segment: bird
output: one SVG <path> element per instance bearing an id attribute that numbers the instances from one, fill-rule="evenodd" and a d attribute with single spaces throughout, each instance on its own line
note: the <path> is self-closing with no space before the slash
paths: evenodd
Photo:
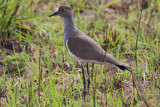
<path id="1" fill-rule="evenodd" d="M 110 64 L 124 71 L 124 70 L 128 70 L 131 69 L 127 66 L 123 64 L 118 60 L 109 54 L 94 40 L 90 37 L 86 35 L 81 31 L 77 28 L 73 18 L 73 13 L 70 7 L 66 5 L 62 5 L 58 7 L 55 12 L 48 16 L 50 17 L 55 16 L 59 16 L 63 19 L 64 25 L 64 43 L 66 48 L 68 52 L 73 58 L 77 60 L 80 65 L 82 69 L 83 79 L 83 89 L 84 87 L 83 93 L 83 97 L 85 100 L 86 94 L 86 82 L 85 77 L 84 66 L 86 63 L 88 78 L 88 91 L 89 93 L 90 80 L 88 67 L 88 63 L 102 64 L 107 65 L 105 64 Z"/>

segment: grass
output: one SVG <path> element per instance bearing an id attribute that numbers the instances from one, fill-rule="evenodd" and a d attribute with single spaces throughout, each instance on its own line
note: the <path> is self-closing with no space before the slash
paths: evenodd
<path id="1" fill-rule="evenodd" d="M 148 1 L 148 7 L 142 10 L 142 15 L 140 5 L 136 3 L 131 4 L 128 10 L 118 9 L 107 10 L 115 7 L 114 2 L 119 3 L 119 1 L 115 0 L 105 5 L 105 1 L 99 2 L 82 0 L 78 2 L 75 0 L 69 0 L 67 4 L 74 10 L 74 19 L 78 28 L 98 42 L 108 53 L 119 59 L 125 64 L 126 64 L 136 70 L 131 72 L 127 71 L 123 72 L 112 66 L 94 65 L 94 69 L 92 68 L 92 64 L 89 64 L 91 79 L 90 93 L 84 102 L 82 96 L 83 88 L 82 73 L 81 69 L 77 62 L 70 56 L 65 48 L 63 40 L 63 21 L 58 17 L 49 18 L 48 15 L 54 12 L 58 6 L 66 2 L 62 0 L 57 1 L 45 0 L 41 1 L 37 0 L 20 1 L 14 0 L 2 0 L 0 3 L 0 73 L 0 106 L 16 107 L 20 106 L 55 106 L 53 107 L 62 106 L 106 106 L 110 107 L 119 106 L 117 107 L 126 106 L 159 106 L 160 78 L 160 50 L 160 20 L 159 18 L 160 2 L 154 0 Z"/>

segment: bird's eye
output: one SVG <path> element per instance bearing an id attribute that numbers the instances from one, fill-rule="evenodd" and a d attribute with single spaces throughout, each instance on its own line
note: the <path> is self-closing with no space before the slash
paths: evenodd
<path id="1" fill-rule="evenodd" d="M 64 12 L 67 10 L 64 8 L 62 8 L 61 11 Z"/>

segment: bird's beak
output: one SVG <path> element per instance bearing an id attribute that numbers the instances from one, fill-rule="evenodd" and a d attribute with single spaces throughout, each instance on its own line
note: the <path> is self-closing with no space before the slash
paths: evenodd
<path id="1" fill-rule="evenodd" d="M 59 14 L 59 12 L 55 11 L 57 12 L 52 13 L 54 14 L 49 15 L 49 17 L 55 16 Z"/>

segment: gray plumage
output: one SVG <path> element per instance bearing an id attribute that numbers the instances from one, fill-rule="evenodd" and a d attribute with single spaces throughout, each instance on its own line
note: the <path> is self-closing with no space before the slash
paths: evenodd
<path id="1" fill-rule="evenodd" d="M 73 20 L 73 14 L 70 8 L 71 7 L 65 6 L 61 6 L 59 7 L 58 7 L 56 12 L 50 15 L 50 17 L 53 16 L 57 15 L 62 17 L 64 21 L 64 39 L 65 45 L 70 55 L 76 59 L 80 64 L 81 66 L 84 63 L 89 63 L 87 62 L 102 64 L 106 64 L 108 63 L 118 67 L 123 70 L 128 69 L 128 67 L 124 65 L 122 65 L 120 61 L 119 61 L 115 58 L 105 52 L 105 51 L 98 43 L 88 36 L 87 36 L 77 28 Z"/>

